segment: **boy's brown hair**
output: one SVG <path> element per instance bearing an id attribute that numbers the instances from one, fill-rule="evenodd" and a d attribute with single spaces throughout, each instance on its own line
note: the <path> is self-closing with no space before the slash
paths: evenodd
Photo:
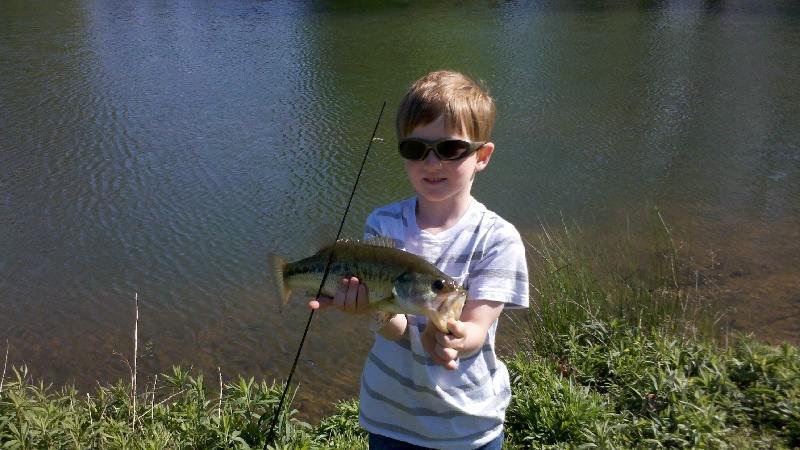
<path id="1" fill-rule="evenodd" d="M 441 116 L 445 119 L 445 128 L 452 131 L 465 131 L 469 139 L 485 142 L 489 140 L 496 114 L 495 105 L 489 94 L 470 78 L 460 73 L 447 70 L 440 70 L 428 74 L 417 81 L 411 86 L 399 104 L 395 123 L 398 140 L 404 139 L 418 126 L 432 123 Z"/>

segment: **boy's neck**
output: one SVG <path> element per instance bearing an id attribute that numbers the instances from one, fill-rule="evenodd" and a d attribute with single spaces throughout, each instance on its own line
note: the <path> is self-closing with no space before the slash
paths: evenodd
<path id="1" fill-rule="evenodd" d="M 469 196 L 456 202 L 430 202 L 421 197 L 417 197 L 416 209 L 415 213 L 417 225 L 419 229 L 432 234 L 437 234 L 452 228 L 463 216 L 467 211 L 472 201 L 472 197 Z"/>

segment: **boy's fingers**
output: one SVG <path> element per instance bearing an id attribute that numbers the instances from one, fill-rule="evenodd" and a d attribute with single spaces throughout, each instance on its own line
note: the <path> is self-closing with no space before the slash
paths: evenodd
<path id="1" fill-rule="evenodd" d="M 452 347 L 454 342 L 460 341 L 466 336 L 466 328 L 464 323 L 452 318 L 450 318 L 446 324 L 450 333 L 446 334 L 440 331 L 436 331 L 436 340 L 441 346 Z"/>
<path id="2" fill-rule="evenodd" d="M 459 363 L 457 359 L 456 360 L 458 353 L 455 349 L 439 346 L 436 347 L 436 352 L 440 359 L 441 360 L 437 362 L 443 367 L 448 370 L 454 370 L 458 367 Z"/>
<path id="3" fill-rule="evenodd" d="M 457 355 L 457 351 L 451 348 L 439 345 L 436 348 L 438 354 L 444 361 L 454 360 Z"/>
<path id="4" fill-rule="evenodd" d="M 349 283 L 349 279 L 342 279 L 339 288 L 335 294 L 333 298 L 333 303 L 338 309 L 343 310 L 345 305 Z"/>
<path id="5" fill-rule="evenodd" d="M 369 300 L 367 290 L 365 285 L 359 284 L 357 288 L 357 301 L 356 308 L 358 312 L 364 312 L 369 304 Z"/>
<path id="6" fill-rule="evenodd" d="M 461 338 L 465 337 L 465 328 L 464 323 L 451 317 L 448 320 L 447 324 L 448 330 L 452 336 L 457 338 Z"/>
<path id="7" fill-rule="evenodd" d="M 358 296 L 359 284 L 357 278 L 350 278 L 349 280 L 347 289 L 345 297 L 344 310 L 350 312 L 356 312 L 358 308 L 358 302 L 357 304 Z"/>
<path id="8" fill-rule="evenodd" d="M 352 277 L 350 278 L 343 278 L 338 289 L 333 298 L 332 305 L 344 312 L 351 313 L 361 313 L 368 303 L 368 298 L 366 294 L 366 287 L 360 284 L 358 278 Z"/>
<path id="9" fill-rule="evenodd" d="M 341 303 L 338 305 L 343 312 L 347 312 L 352 313 L 354 309 L 356 304 L 357 284 L 353 284 L 353 277 L 348 279 L 344 279 L 340 286 L 340 290 L 342 299 Z"/>

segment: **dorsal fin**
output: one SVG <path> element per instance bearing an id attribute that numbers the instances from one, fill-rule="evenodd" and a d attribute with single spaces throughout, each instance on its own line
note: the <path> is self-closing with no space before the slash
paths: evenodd
<path id="1" fill-rule="evenodd" d="M 374 236 L 369 238 L 364 241 L 365 244 L 383 247 L 392 248 L 396 248 L 396 241 L 392 238 L 384 236 Z"/>
<path id="2" fill-rule="evenodd" d="M 338 227 L 331 225 L 323 225 L 316 228 L 312 233 L 308 241 L 311 247 L 311 252 L 316 253 L 325 248 L 330 246 L 334 243 L 338 231 Z M 350 240 L 344 231 L 343 231 L 341 236 L 339 237 L 339 241 L 346 241 Z"/>

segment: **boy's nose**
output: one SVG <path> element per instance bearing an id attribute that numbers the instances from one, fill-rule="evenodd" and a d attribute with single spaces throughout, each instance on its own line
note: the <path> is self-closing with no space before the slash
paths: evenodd
<path id="1" fill-rule="evenodd" d="M 424 160 L 424 162 L 425 166 L 440 167 L 441 167 L 441 161 L 438 157 L 433 151 L 429 151 L 427 155 Z"/>

